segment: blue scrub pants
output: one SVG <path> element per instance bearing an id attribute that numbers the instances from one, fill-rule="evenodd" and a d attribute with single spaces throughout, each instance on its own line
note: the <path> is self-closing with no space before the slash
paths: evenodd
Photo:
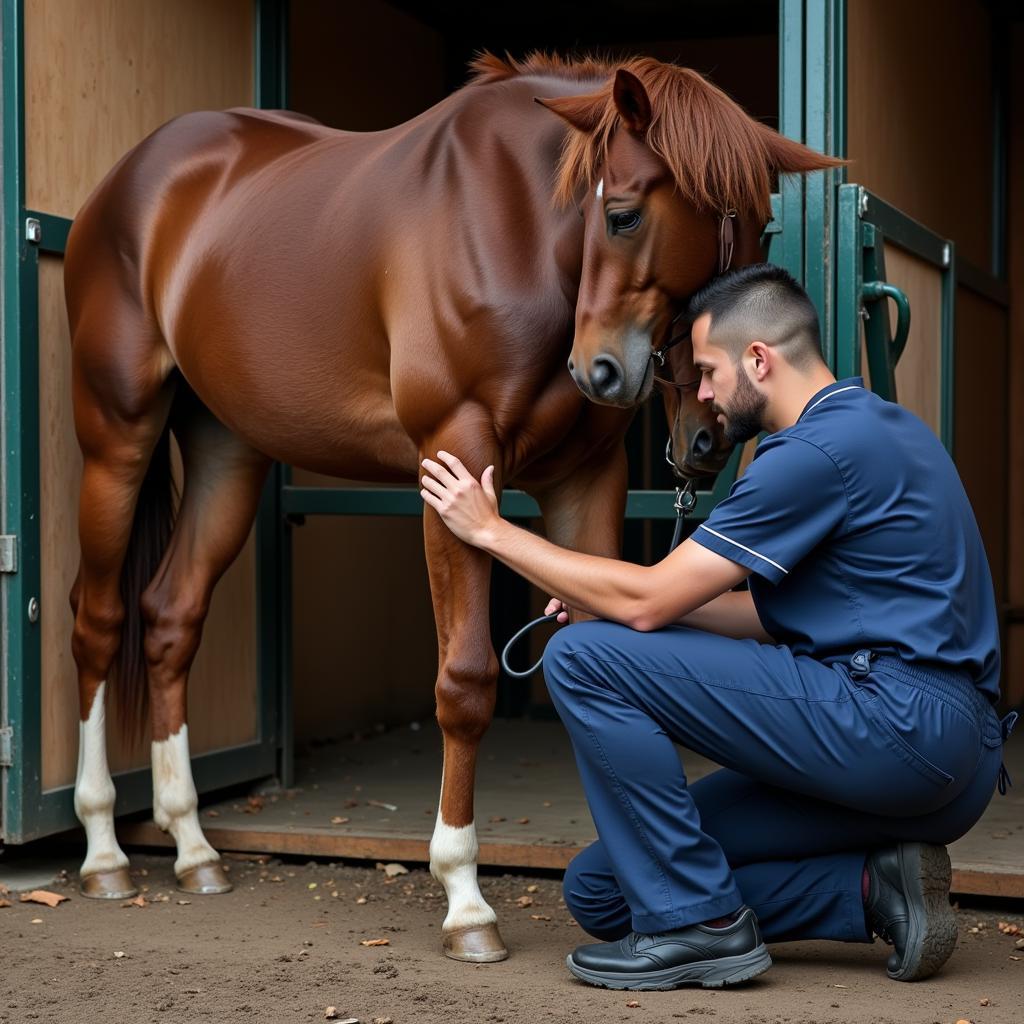
<path id="1" fill-rule="evenodd" d="M 644 634 L 605 620 L 565 626 L 548 643 L 543 666 L 552 700 L 569 733 L 599 839 L 570 863 L 564 880 L 565 901 L 581 927 L 599 939 L 614 940 L 629 932 L 657 933 L 724 916 L 745 904 L 755 909 L 766 941 L 826 938 L 871 942 L 862 904 L 861 874 L 869 850 L 904 839 L 949 844 L 978 820 L 992 795 L 1001 761 L 1001 727 L 993 708 L 965 674 L 912 667 L 896 658 L 877 658 L 861 679 L 845 658 L 828 663 L 778 647 L 678 626 Z M 725 767 L 688 786 L 673 740 Z"/>

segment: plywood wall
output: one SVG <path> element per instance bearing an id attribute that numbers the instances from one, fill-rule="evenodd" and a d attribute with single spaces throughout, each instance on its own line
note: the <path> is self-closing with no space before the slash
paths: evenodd
<path id="1" fill-rule="evenodd" d="M 849 179 L 865 186 L 942 235 L 955 239 L 961 256 L 984 268 L 989 265 L 991 230 L 992 73 L 989 5 L 980 0 L 856 0 L 848 4 L 848 132 Z"/>
<path id="2" fill-rule="evenodd" d="M 98 181 L 121 155 L 150 131 L 180 112 L 252 103 L 252 5 L 250 0 L 182 0 L 172 5 L 156 0 L 25 0 L 26 192 L 29 207 L 71 217 Z M 40 396 L 42 580 L 41 605 L 43 751 L 43 786 L 49 788 L 73 782 L 77 747 L 77 686 L 70 651 L 71 617 L 67 597 L 77 569 L 77 493 L 82 464 L 73 432 L 70 399 L 70 344 L 63 300 L 62 261 L 48 256 L 40 262 Z M 189 699 L 190 731 L 194 752 L 234 745 L 256 737 L 254 557 L 251 542 L 219 586 L 193 673 Z M 117 770 L 146 762 L 147 747 L 129 752 L 114 734 L 109 741 L 112 768 Z"/>

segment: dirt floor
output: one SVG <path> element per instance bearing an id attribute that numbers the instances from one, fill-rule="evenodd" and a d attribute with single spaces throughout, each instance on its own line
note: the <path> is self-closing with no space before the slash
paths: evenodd
<path id="1" fill-rule="evenodd" d="M 188 897 L 174 890 L 171 857 L 134 855 L 133 868 L 144 895 L 140 905 L 99 903 L 79 897 L 73 868 L 48 889 L 71 898 L 52 909 L 8 894 L 0 915 L 0 1021 L 137 1024 L 206 1021 L 296 1022 L 357 1019 L 364 1024 L 590 1022 L 714 1019 L 745 1024 L 855 1022 L 1014 1024 L 1024 1020 L 1024 953 L 1019 908 L 959 909 L 960 941 L 954 957 L 937 977 L 918 984 L 898 984 L 884 977 L 886 947 L 812 942 L 773 946 L 774 968 L 745 986 L 718 992 L 687 989 L 664 993 L 609 992 L 576 982 L 564 968 L 564 954 L 586 938 L 561 903 L 557 878 L 484 874 L 481 889 L 498 912 L 512 957 L 502 964 L 474 966 L 448 961 L 439 953 L 439 932 L 444 910 L 443 892 L 422 867 L 391 877 L 371 866 L 275 859 L 229 861 L 236 891 L 223 897 Z"/>

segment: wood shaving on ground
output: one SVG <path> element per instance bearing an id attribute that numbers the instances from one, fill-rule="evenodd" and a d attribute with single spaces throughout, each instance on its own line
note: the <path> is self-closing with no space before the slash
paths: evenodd
<path id="1" fill-rule="evenodd" d="M 336 825 L 346 824 L 350 822 L 351 819 L 349 817 L 339 816 L 335 816 L 331 818 L 331 824 Z"/>
<path id="2" fill-rule="evenodd" d="M 378 939 L 361 940 L 360 945 L 367 947 L 385 946 L 390 945 L 390 940 L 386 938 L 376 938 Z"/>
<path id="3" fill-rule="evenodd" d="M 376 862 L 376 869 L 384 872 L 388 878 L 392 878 L 409 873 L 408 869 L 402 864 L 395 862 L 391 862 L 386 864 L 381 862 Z"/>
<path id="4" fill-rule="evenodd" d="M 69 899 L 69 897 L 45 890 L 32 890 L 31 892 L 23 893 L 20 897 L 20 902 L 28 902 L 46 905 L 52 908 Z"/>
<path id="5" fill-rule="evenodd" d="M 366 805 L 376 807 L 393 812 L 398 810 L 397 805 L 375 800 L 366 800 Z"/>

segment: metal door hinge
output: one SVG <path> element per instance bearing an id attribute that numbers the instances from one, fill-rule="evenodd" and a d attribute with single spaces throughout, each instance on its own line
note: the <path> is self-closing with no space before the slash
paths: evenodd
<path id="1" fill-rule="evenodd" d="M 12 748 L 12 742 L 13 732 L 12 727 L 4 727 L 0 729 L 0 767 L 13 767 Z"/>
<path id="2" fill-rule="evenodd" d="M 17 535 L 0 535 L 0 573 L 17 573 Z"/>

